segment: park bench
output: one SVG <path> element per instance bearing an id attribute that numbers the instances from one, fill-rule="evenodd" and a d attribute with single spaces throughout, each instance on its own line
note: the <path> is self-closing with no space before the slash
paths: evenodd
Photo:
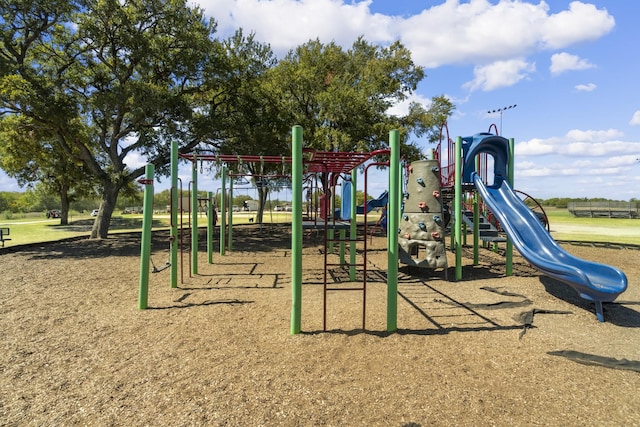
<path id="1" fill-rule="evenodd" d="M 2 243 L 2 247 L 4 247 L 4 245 L 5 241 L 12 240 L 6 236 L 9 236 L 10 234 L 10 229 L 7 227 L 4 228 L 0 228 L 0 240 Z"/>

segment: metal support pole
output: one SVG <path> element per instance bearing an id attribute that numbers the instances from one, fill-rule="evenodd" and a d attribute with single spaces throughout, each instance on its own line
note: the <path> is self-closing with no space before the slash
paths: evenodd
<path id="1" fill-rule="evenodd" d="M 455 276 L 455 280 L 462 280 L 462 137 L 457 137 L 455 145 L 455 193 L 454 202 L 455 224 L 455 255 L 456 261 Z"/>
<path id="2" fill-rule="evenodd" d="M 234 208 L 233 199 L 233 177 L 229 181 L 229 209 L 228 213 L 229 217 L 228 234 L 228 240 L 227 247 L 229 251 L 232 251 L 233 241 L 233 206 Z"/>
<path id="3" fill-rule="evenodd" d="M 140 280 L 139 285 L 139 292 L 138 309 L 146 309 L 148 304 L 149 265 L 150 264 L 151 248 L 152 225 L 153 217 L 153 194 L 154 164 L 147 164 L 145 168 L 145 180 L 143 216 L 143 221 L 141 247 Z"/>
<path id="4" fill-rule="evenodd" d="M 301 332 L 302 281 L 302 242 L 303 238 L 302 221 L 302 190 L 303 174 L 302 157 L 303 131 L 301 126 L 297 125 L 292 128 L 292 232 L 291 244 L 292 246 L 291 257 L 292 279 L 292 306 L 290 332 L 292 334 L 297 334 Z"/>
<path id="5" fill-rule="evenodd" d="M 401 189 L 400 151 L 399 130 L 392 130 L 389 134 L 389 141 L 391 153 L 390 157 L 389 178 L 389 197 L 388 220 L 388 255 L 387 288 L 387 332 L 395 332 L 397 329 L 397 301 L 398 279 L 398 232 L 400 211 Z"/>
<path id="6" fill-rule="evenodd" d="M 170 209 L 171 207 L 170 218 L 170 288 L 177 288 L 178 278 L 178 248 L 180 244 L 179 240 L 178 221 L 178 142 L 174 140 L 171 143 L 171 165 L 170 163 L 171 172 Z"/>
<path id="7" fill-rule="evenodd" d="M 222 167 L 221 187 L 222 185 L 221 196 L 221 204 L 220 208 L 221 212 L 220 237 L 220 255 L 223 256 L 225 255 L 226 243 L 226 216 L 227 196 L 226 191 L 227 169 L 226 165 Z"/>
<path id="8" fill-rule="evenodd" d="M 473 222 L 473 261 L 474 265 L 479 265 L 479 246 L 480 242 L 479 235 L 479 222 L 480 218 L 479 205 L 479 196 L 476 190 L 473 193 L 473 213 L 474 217 Z"/>
<path id="9" fill-rule="evenodd" d="M 213 265 L 213 251 L 214 219 L 213 194 L 212 192 L 208 192 L 207 195 L 207 245 L 208 263 Z"/>
<path id="10" fill-rule="evenodd" d="M 512 188 L 514 188 L 514 144 L 515 146 L 514 138 L 509 138 L 509 152 L 507 173 L 508 175 L 508 180 Z M 506 249 L 506 275 L 511 277 L 513 270 L 513 244 L 511 240 L 507 236 Z"/>
<path id="11" fill-rule="evenodd" d="M 192 216 L 191 220 L 192 234 L 192 246 L 191 253 L 192 251 L 191 263 L 192 261 L 191 270 L 192 274 L 198 274 L 198 196 L 197 198 L 198 191 L 197 180 L 198 176 L 197 163 L 197 157 L 195 154 L 193 157 L 192 170 L 191 207 L 191 212 Z"/>
<path id="12" fill-rule="evenodd" d="M 356 251 L 357 229 L 357 201 L 356 197 L 357 189 L 357 170 L 353 169 L 351 173 L 351 198 L 350 202 L 351 208 L 350 237 L 350 270 L 349 268 L 350 279 L 352 282 L 356 280 Z M 366 209 L 366 199 L 364 202 L 364 209 Z"/>

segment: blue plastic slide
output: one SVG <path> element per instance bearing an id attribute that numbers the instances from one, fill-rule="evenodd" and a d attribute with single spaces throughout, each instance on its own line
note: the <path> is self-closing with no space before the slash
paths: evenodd
<path id="1" fill-rule="evenodd" d="M 524 258 L 536 268 L 551 277 L 567 284 L 575 289 L 582 298 L 595 302 L 597 318 L 600 322 L 604 321 L 602 302 L 613 302 L 627 287 L 627 278 L 623 272 L 614 267 L 581 259 L 569 254 L 556 243 L 536 216 L 514 192 L 506 180 L 500 175 L 494 176 L 494 183 L 488 187 L 474 171 L 471 176 L 481 197 L 499 221 L 516 248 Z"/>
<path id="2" fill-rule="evenodd" d="M 376 208 L 380 208 L 386 206 L 388 203 L 388 191 L 385 190 L 378 198 L 374 199 L 368 200 L 366 204 L 367 209 L 367 213 Z M 357 214 L 364 214 L 364 207 L 365 206 L 361 205 L 357 207 Z"/>
<path id="3" fill-rule="evenodd" d="M 344 221 L 347 221 L 351 219 L 351 195 L 352 185 L 351 181 L 345 180 L 342 183 L 342 190 L 341 207 L 339 211 L 336 208 L 336 217 L 337 217 Z"/>

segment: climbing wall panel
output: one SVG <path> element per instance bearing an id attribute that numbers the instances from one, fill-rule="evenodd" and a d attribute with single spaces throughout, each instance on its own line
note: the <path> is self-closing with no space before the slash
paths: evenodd
<path id="1" fill-rule="evenodd" d="M 399 224 L 399 259 L 401 263 L 412 266 L 435 269 L 447 267 L 447 261 L 444 242 L 445 233 L 442 209 L 442 202 L 440 190 L 440 178 L 437 160 L 424 160 L 411 163 L 407 170 L 407 179 L 406 190 L 403 197 L 403 212 Z"/>

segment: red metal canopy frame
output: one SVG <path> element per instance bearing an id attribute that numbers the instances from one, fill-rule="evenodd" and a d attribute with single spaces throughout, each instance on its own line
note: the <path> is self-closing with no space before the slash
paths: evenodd
<path id="1" fill-rule="evenodd" d="M 383 149 L 365 153 L 359 152 L 334 152 L 318 151 L 310 149 L 303 150 L 304 155 L 303 164 L 306 173 L 312 173 L 323 172 L 328 173 L 348 173 L 372 158 L 381 155 L 390 155 L 390 149 Z M 291 164 L 292 160 L 291 156 L 270 156 L 248 155 L 206 154 L 180 154 L 179 157 L 189 160 L 193 162 L 198 160 L 225 163 L 252 163 Z"/>

